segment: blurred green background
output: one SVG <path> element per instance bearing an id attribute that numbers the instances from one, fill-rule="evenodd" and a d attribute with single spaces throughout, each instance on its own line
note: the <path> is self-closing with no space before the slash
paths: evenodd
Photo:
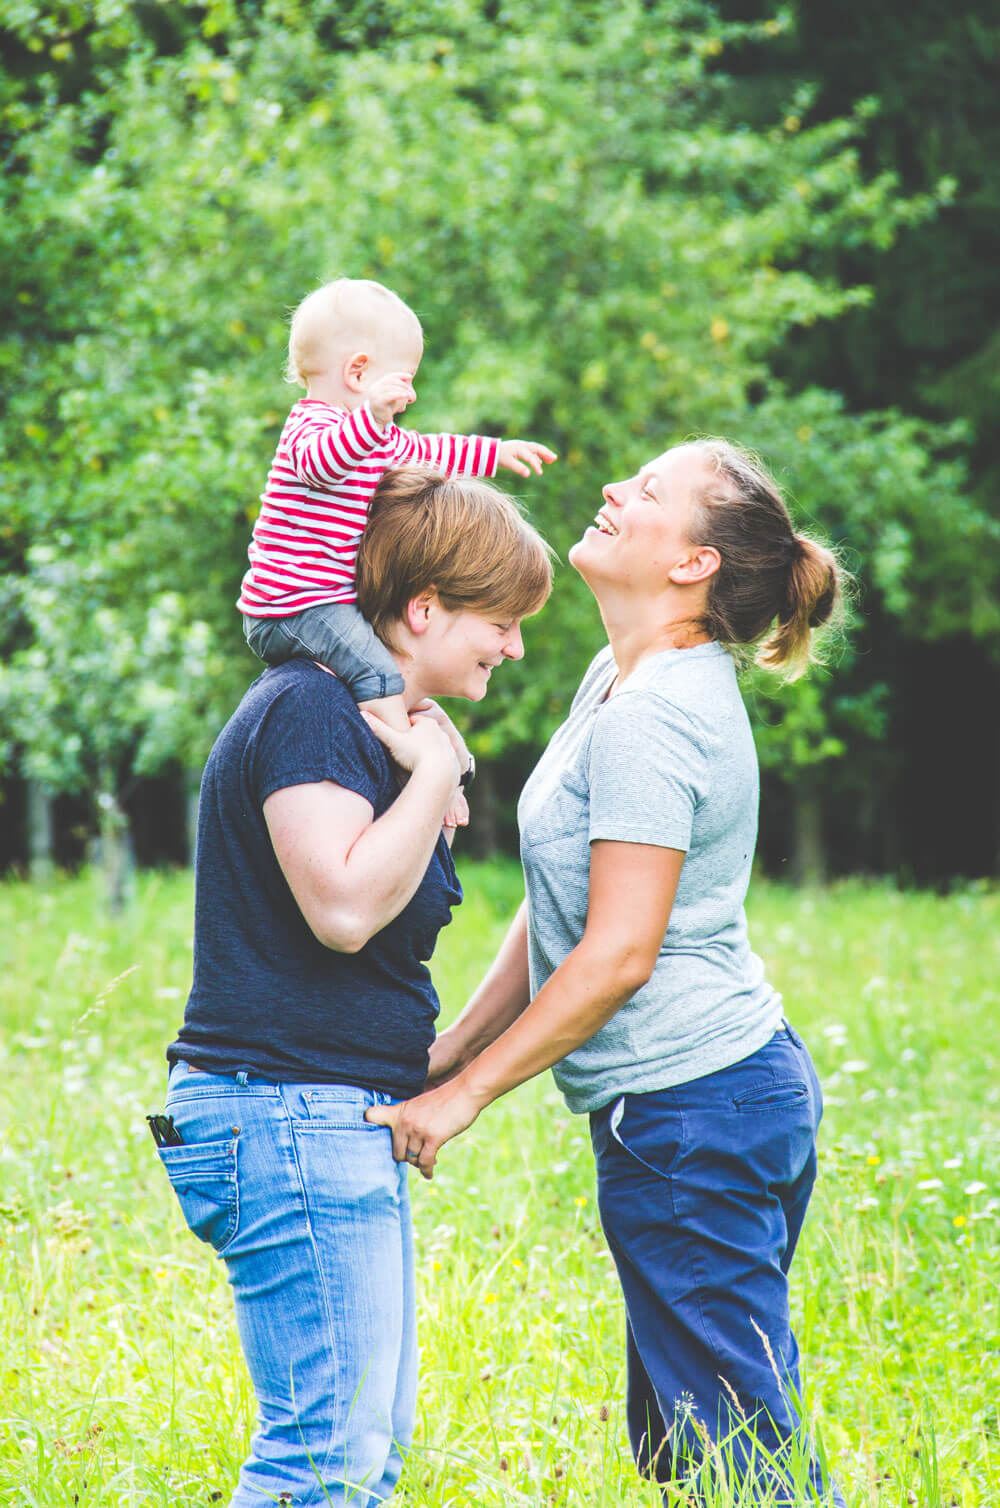
<path id="1" fill-rule="evenodd" d="M 789 492 L 797 523 L 840 545 L 861 586 L 850 631 L 822 672 L 787 688 L 755 675 L 746 681 L 764 772 L 761 860 L 775 874 L 877 872 L 927 884 L 1000 868 L 1000 524 L 996 414 L 1000 389 L 1000 127 L 996 83 L 1000 36 L 994 0 L 764 4 L 667 0 L 423 0 L 290 0 L 5 2 L 0 8 L 3 285 L 0 562 L 1 868 L 77 862 L 98 833 L 108 863 L 185 861 L 197 775 L 212 740 L 258 667 L 243 646 L 234 602 L 267 463 L 294 391 L 281 381 L 288 312 L 317 283 L 339 272 L 384 280 L 417 309 L 427 334 L 414 426 L 538 438 L 560 451 L 560 463 L 523 490 L 531 516 L 563 556 L 597 507 L 600 486 L 693 432 L 723 433 L 760 449 Z M 466 845 L 483 853 L 512 843 L 512 798 L 602 637 L 590 595 L 564 566 L 545 614 L 528 626 L 526 662 L 506 669 L 482 706 L 458 709 L 485 771 Z"/>

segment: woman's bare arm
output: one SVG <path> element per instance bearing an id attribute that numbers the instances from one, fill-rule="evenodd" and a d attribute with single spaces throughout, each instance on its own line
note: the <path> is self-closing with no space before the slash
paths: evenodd
<path id="1" fill-rule="evenodd" d="M 293 786 L 275 792 L 264 801 L 263 812 L 278 862 L 307 924 L 321 943 L 339 952 L 356 952 L 403 909 L 417 890 L 440 836 L 443 816 L 457 779 L 457 759 L 443 731 L 427 718 L 394 741 L 394 756 L 411 771 L 409 781 L 387 812 L 374 821 L 371 804 L 358 794 L 329 781 Z"/>
<path id="2" fill-rule="evenodd" d="M 527 904 L 522 902 L 498 951 L 494 961 L 462 1012 L 449 1027 L 438 1035 L 431 1047 L 428 1080 L 429 1084 L 441 1082 L 455 1074 L 507 1030 L 528 1006 L 530 998 L 528 954 Z"/>
<path id="3" fill-rule="evenodd" d="M 440 1087 L 398 1106 L 374 1107 L 367 1118 L 392 1125 L 395 1156 L 415 1161 L 425 1176 L 431 1176 L 438 1147 L 472 1123 L 486 1105 L 582 1045 L 650 978 L 665 935 L 685 855 L 679 850 L 643 844 L 602 841 L 592 843 L 587 924 L 582 938 L 512 1025 L 454 1078 Z"/>

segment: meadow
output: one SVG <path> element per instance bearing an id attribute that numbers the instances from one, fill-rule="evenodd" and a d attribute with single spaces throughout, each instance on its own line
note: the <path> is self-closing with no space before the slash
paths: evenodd
<path id="1" fill-rule="evenodd" d="M 183 1508 L 226 1502 L 252 1425 L 253 1403 L 239 1354 L 223 1266 L 185 1231 L 143 1119 L 162 1104 L 165 1043 L 174 1035 L 190 979 L 191 876 L 145 874 L 133 910 L 110 923 L 92 877 L 0 885 L 0 1133 L 0 1501 L 37 1508 Z M 826 1096 L 819 1181 L 792 1277 L 809 1412 L 852 1508 L 969 1508 L 1000 1503 L 1000 1011 L 1000 891 L 975 886 L 943 896 L 854 882 L 808 892 L 757 882 L 751 891 L 751 936 L 816 1059 Z M 547 1075 L 486 1112 L 466 1137 L 444 1149 L 434 1183 L 415 1185 L 422 1355 L 421 1419 L 398 1502 L 408 1508 L 466 1505 L 657 1505 L 659 1494 L 636 1478 L 624 1436 L 622 1304 L 598 1223 L 586 1123 L 568 1114 Z M 516 866 L 463 864 L 468 901 L 442 938 L 435 967 L 446 1019 L 462 1005 L 519 898 Z"/>

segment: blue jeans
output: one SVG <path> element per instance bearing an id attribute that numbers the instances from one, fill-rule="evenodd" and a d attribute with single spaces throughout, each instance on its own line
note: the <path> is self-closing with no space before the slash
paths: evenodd
<path id="1" fill-rule="evenodd" d="M 185 1144 L 158 1149 L 187 1222 L 226 1261 L 241 1341 L 257 1397 L 260 1420 L 229 1508 L 259 1508 L 276 1503 L 365 1507 L 391 1497 L 413 1432 L 417 1367 L 412 1236 L 405 1166 L 393 1161 L 390 1131 L 364 1121 L 364 1110 L 390 1097 L 348 1085 L 286 1083 L 198 1072 L 179 1062 L 171 1071 L 166 1105 Z"/>
<path id="2" fill-rule="evenodd" d="M 809 1054 L 797 1034 L 786 1025 L 760 1050 L 740 1063 L 670 1089 L 621 1097 L 591 1115 L 591 1134 L 597 1162 L 599 1210 L 625 1296 L 628 1379 L 627 1417 L 632 1449 L 640 1471 L 666 1485 L 693 1467 L 712 1470 L 707 1440 L 720 1445 L 738 1479 L 770 1487 L 778 1503 L 812 1502 L 828 1491 L 837 1505 L 844 1501 L 805 1450 L 796 1469 L 788 1440 L 800 1425 L 793 1396 L 799 1393 L 798 1352 L 789 1317 L 788 1273 L 816 1174 L 815 1134 L 822 1114 L 821 1091 Z M 771 1468 L 751 1443 L 752 1433 L 779 1465 Z M 800 1494 L 790 1484 L 791 1476 L 807 1476 Z"/>
<path id="3" fill-rule="evenodd" d="M 333 670 L 348 687 L 355 701 L 363 702 L 402 692 L 404 683 L 395 660 L 354 604 L 325 603 L 289 616 L 267 619 L 244 616 L 244 630 L 249 647 L 265 662 L 274 666 L 295 658 L 315 659 Z"/>

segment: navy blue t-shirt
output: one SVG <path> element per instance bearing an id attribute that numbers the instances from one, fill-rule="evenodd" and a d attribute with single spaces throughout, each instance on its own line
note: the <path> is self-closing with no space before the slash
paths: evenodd
<path id="1" fill-rule="evenodd" d="M 222 1074 L 245 1070 L 279 1081 L 347 1082 L 401 1097 L 413 1096 L 424 1084 L 439 1003 L 427 967 L 439 931 L 463 897 L 449 848 L 442 835 L 418 889 L 404 910 L 354 955 L 325 948 L 307 926 L 277 862 L 261 808 L 269 794 L 290 786 L 329 780 L 366 798 L 379 818 L 400 793 L 389 759 L 340 680 L 308 661 L 295 660 L 266 671 L 250 688 L 213 746 L 203 777 L 198 820 L 193 983 L 182 1028 L 166 1057 Z"/>

